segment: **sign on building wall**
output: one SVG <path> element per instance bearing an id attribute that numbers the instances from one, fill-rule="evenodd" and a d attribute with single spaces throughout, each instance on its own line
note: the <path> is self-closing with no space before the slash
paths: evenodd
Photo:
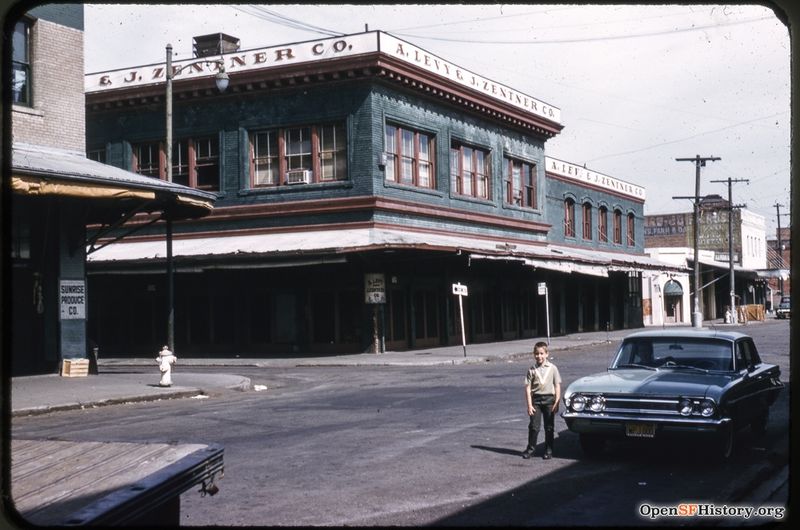
<path id="1" fill-rule="evenodd" d="M 84 280 L 59 280 L 60 320 L 80 320 L 86 318 L 86 288 Z"/>
<path id="2" fill-rule="evenodd" d="M 646 193 L 645 188 L 586 168 L 550 157 L 545 157 L 546 171 L 552 174 L 582 183 L 591 185 L 627 196 L 639 200 L 644 201 L 646 197 Z"/>
<path id="3" fill-rule="evenodd" d="M 262 70 L 300 64 L 310 64 L 337 58 L 344 58 L 375 53 L 380 53 L 415 66 L 457 84 L 478 92 L 528 113 L 561 124 L 560 109 L 500 83 L 491 80 L 432 54 L 410 43 L 383 32 L 373 31 L 364 33 L 221 54 L 226 72 L 230 74 L 247 71 Z M 155 64 L 87 74 L 85 78 L 85 92 L 92 93 L 129 87 L 159 84 L 166 82 L 166 64 Z M 208 58 L 193 58 L 173 62 L 176 80 L 194 78 L 213 77 L 219 70 L 218 64 Z"/>
<path id="4" fill-rule="evenodd" d="M 381 273 L 367 273 L 365 276 L 365 303 L 370 304 L 381 304 L 386 303 L 386 290 L 385 275 Z"/>

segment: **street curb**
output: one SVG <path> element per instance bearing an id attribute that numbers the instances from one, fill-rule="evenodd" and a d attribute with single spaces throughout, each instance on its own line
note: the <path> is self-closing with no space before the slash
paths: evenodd
<path id="1" fill-rule="evenodd" d="M 11 417 L 36 416 L 56 412 L 94 408 L 129 403 L 151 402 L 165 400 L 191 398 L 198 395 L 212 397 L 220 395 L 224 390 L 247 391 L 253 387 L 250 378 L 239 376 L 240 382 L 227 386 L 222 389 L 206 390 L 199 388 L 187 387 L 186 389 L 147 395 L 135 395 L 104 399 L 93 401 L 71 403 L 56 405 L 48 405 L 18 409 L 11 412 Z"/>

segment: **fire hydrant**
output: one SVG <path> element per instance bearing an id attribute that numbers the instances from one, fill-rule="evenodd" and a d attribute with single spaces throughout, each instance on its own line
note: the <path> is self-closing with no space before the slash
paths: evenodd
<path id="1" fill-rule="evenodd" d="M 165 344 L 160 352 L 156 361 L 159 365 L 161 376 L 159 386 L 168 387 L 172 385 L 171 375 L 172 365 L 176 363 L 177 358 L 169 349 Z"/>

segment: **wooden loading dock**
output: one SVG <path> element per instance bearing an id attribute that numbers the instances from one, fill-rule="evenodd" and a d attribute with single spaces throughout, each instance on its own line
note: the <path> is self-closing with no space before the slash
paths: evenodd
<path id="1" fill-rule="evenodd" d="M 199 484 L 201 493 L 214 494 L 217 490 L 215 480 L 223 476 L 223 448 L 215 444 L 186 444 L 60 441 L 15 439 L 11 441 L 11 472 L 10 491 L 11 505 L 25 522 L 40 526 L 72 526 L 95 525 L 134 526 L 151 525 L 178 526 L 180 522 L 180 494 Z"/>

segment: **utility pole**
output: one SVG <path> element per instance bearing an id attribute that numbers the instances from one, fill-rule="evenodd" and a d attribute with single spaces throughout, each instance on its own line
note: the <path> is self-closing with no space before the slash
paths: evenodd
<path id="1" fill-rule="evenodd" d="M 711 180 L 712 183 L 727 183 L 728 187 L 728 231 L 729 263 L 730 306 L 731 323 L 737 324 L 737 316 L 735 298 L 735 280 L 734 259 L 733 222 L 733 213 L 734 209 L 744 207 L 744 205 L 734 205 L 732 199 L 732 183 L 745 182 L 749 183 L 749 179 L 733 179 L 729 177 L 727 180 Z"/>
<path id="2" fill-rule="evenodd" d="M 696 170 L 696 177 L 693 216 L 694 248 L 694 281 L 695 285 L 694 298 L 694 311 L 692 317 L 693 328 L 702 328 L 702 314 L 700 300 L 701 283 L 700 278 L 699 251 L 699 211 L 700 189 L 700 168 L 705 166 L 707 161 L 717 161 L 722 159 L 718 157 L 703 157 L 697 155 L 693 158 L 676 158 L 676 161 L 687 161 L 694 162 Z"/>
<path id="3" fill-rule="evenodd" d="M 780 258 L 780 269 L 784 269 L 783 250 L 783 245 L 781 231 L 781 226 L 780 219 L 782 215 L 788 215 L 786 214 L 780 214 L 780 208 L 785 205 L 778 203 L 775 204 L 777 215 L 777 248 Z M 784 283 L 783 279 L 782 274 L 779 278 L 779 284 L 780 296 L 784 296 Z"/>

